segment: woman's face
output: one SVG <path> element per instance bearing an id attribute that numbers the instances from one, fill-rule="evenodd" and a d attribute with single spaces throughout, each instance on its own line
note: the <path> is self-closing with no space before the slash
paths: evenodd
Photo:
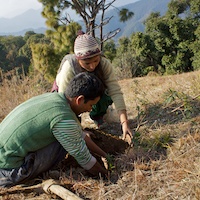
<path id="1" fill-rule="evenodd" d="M 81 59 L 78 60 L 78 61 L 82 68 L 83 68 L 89 72 L 93 72 L 99 63 L 100 61 L 100 55 L 99 55 L 86 59 L 79 60 Z"/>

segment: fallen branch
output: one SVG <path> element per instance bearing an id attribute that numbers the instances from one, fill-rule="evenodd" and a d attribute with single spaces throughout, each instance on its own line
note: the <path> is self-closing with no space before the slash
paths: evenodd
<path id="1" fill-rule="evenodd" d="M 172 110 L 171 113 L 176 112 L 174 111 L 180 110 L 183 106 L 184 108 L 184 104 L 181 104 L 180 106 Z M 197 95 L 191 99 L 193 100 L 198 99 L 196 98 L 200 97 L 200 94 Z"/>
<path id="2" fill-rule="evenodd" d="M 48 194 L 53 194 L 51 193 L 55 194 L 65 200 L 82 200 L 82 199 L 70 191 L 58 184 L 59 183 L 52 179 L 50 179 L 48 180 L 43 182 L 42 185 L 44 191 Z"/>

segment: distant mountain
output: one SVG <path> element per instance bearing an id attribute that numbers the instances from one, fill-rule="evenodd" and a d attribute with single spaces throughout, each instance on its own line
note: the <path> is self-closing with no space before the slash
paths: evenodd
<path id="1" fill-rule="evenodd" d="M 0 36 L 6 36 L 10 35 L 15 36 L 24 36 L 26 32 L 31 31 L 35 32 L 36 33 L 41 34 L 39 33 L 45 34 L 46 28 L 44 27 L 40 27 L 42 28 L 37 28 L 33 29 L 35 28 L 29 28 L 21 30 L 23 31 L 13 32 L 0 32 Z"/>
<path id="2" fill-rule="evenodd" d="M 170 0 L 139 0 L 139 1 L 132 3 L 126 5 L 121 7 L 111 9 L 107 11 L 105 17 L 109 17 L 113 16 L 109 24 L 104 26 L 104 34 L 105 34 L 120 27 L 121 31 L 117 34 L 114 39 L 116 40 L 122 36 L 129 36 L 131 33 L 139 31 L 144 32 L 144 26 L 143 21 L 148 17 L 151 12 L 160 12 L 162 16 L 167 11 L 168 7 L 167 6 Z M 0 18 L 0 35 L 24 35 L 27 31 L 31 30 L 37 33 L 44 33 L 46 29 L 45 23 L 45 19 L 41 15 L 41 10 L 35 10 L 31 9 L 20 15 L 10 19 Z M 125 23 L 119 22 L 118 9 L 122 8 L 126 8 L 133 12 L 134 16 L 129 20 Z M 74 16 L 74 20 L 79 19 L 75 13 L 71 13 L 71 16 Z M 83 27 L 84 26 L 82 21 L 78 21 Z"/>
<path id="3" fill-rule="evenodd" d="M 134 15 L 131 19 L 124 23 L 120 22 L 119 19 L 118 13 L 114 10 L 109 11 L 106 13 L 106 17 L 112 16 L 113 15 L 114 16 L 111 20 L 109 24 L 104 27 L 104 33 L 108 32 L 117 28 L 121 29 L 120 33 L 116 35 L 115 39 L 117 39 L 122 36 L 129 36 L 131 33 L 140 31 L 143 32 L 145 27 L 143 23 L 152 12 L 160 12 L 161 16 L 165 14 L 168 8 L 168 3 L 172 0 L 140 0 L 140 1 L 130 4 L 120 7 L 119 8 L 119 9 L 123 8 L 127 8 L 130 11 L 134 13 Z"/>
<path id="4" fill-rule="evenodd" d="M 8 18 L 0 18 L 0 35 L 11 35 L 9 34 L 17 35 L 17 31 L 19 33 L 24 30 L 33 30 L 41 28 L 45 28 L 45 20 L 41 15 L 41 11 L 43 10 L 38 10 L 30 9 L 22 14 L 17 16 L 16 17 L 7 19 Z"/>

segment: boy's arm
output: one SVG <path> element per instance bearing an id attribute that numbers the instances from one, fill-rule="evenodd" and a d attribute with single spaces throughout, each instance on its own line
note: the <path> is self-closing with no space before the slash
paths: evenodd
<path id="1" fill-rule="evenodd" d="M 90 137 L 86 134 L 84 138 L 84 139 L 89 150 L 95 154 L 101 157 L 106 158 L 107 154 L 99 147 L 94 143 Z M 95 164 L 90 170 L 87 171 L 90 173 L 94 175 L 98 175 L 98 173 L 100 173 L 104 175 L 108 174 L 108 172 L 106 168 L 102 166 L 101 165 L 97 160 Z"/>
<path id="2" fill-rule="evenodd" d="M 55 124 L 52 130 L 53 134 L 55 137 L 70 155 L 74 157 L 80 165 L 90 173 L 93 175 L 99 175 L 100 172 L 103 176 L 103 174 L 107 174 L 107 170 L 97 162 L 95 157 L 89 152 L 92 151 L 100 156 L 104 156 L 107 154 L 102 150 L 92 141 L 91 140 L 86 134 L 85 137 L 85 141 L 79 131 L 79 127 L 81 132 L 81 127 L 78 125 L 76 121 L 72 120 L 61 120 L 63 121 L 59 121 L 56 125 Z"/>
<path id="3" fill-rule="evenodd" d="M 95 154 L 101 157 L 102 157 L 106 158 L 106 154 L 107 156 L 106 152 L 105 152 L 98 146 L 94 143 L 90 137 L 86 134 L 86 137 L 85 135 L 84 139 L 89 150 Z"/>

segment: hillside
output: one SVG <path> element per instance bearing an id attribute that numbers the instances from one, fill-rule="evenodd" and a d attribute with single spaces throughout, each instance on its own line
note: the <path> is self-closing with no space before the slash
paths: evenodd
<path id="1" fill-rule="evenodd" d="M 113 17 L 109 24 L 106 25 L 104 31 L 105 34 L 120 27 L 121 32 L 115 36 L 115 40 L 122 36 L 129 36 L 133 32 L 144 31 L 144 26 L 143 21 L 148 17 L 151 12 L 160 12 L 162 16 L 166 12 L 168 3 L 171 1 L 169 0 L 164 0 L 160 1 L 152 0 L 139 0 L 139 1 L 125 5 L 126 6 L 121 6 L 117 8 L 109 9 L 106 13 L 105 18 L 109 17 L 113 16 Z M 24 35 L 28 30 L 32 30 L 38 33 L 44 33 L 46 28 L 45 23 L 45 19 L 41 15 L 41 10 L 34 10 L 32 9 L 20 15 L 10 19 L 0 18 L 0 35 Z M 127 8 L 131 11 L 134 12 L 134 16 L 130 20 L 125 23 L 119 22 L 118 9 L 122 8 Z M 69 11 L 70 16 L 73 20 L 77 21 L 84 27 L 83 22 L 77 19 L 81 19 L 73 11 Z"/>
<path id="2" fill-rule="evenodd" d="M 106 200 L 128 200 L 133 199 L 138 200 L 159 199 L 164 200 L 179 199 L 183 200 L 194 199 L 200 199 L 199 181 L 200 169 L 199 171 L 200 161 L 199 157 L 200 151 L 200 71 L 170 76 L 150 76 L 139 78 L 119 80 L 123 92 L 129 117 L 131 127 L 136 133 L 133 142 L 133 146 L 127 148 L 125 153 L 118 154 L 114 156 L 113 169 L 108 180 L 90 178 L 78 167 L 66 167 L 66 171 L 58 170 L 53 171 L 45 178 L 50 178 L 59 179 L 59 183 L 84 199 L 97 200 L 97 199 Z M 13 109 L 16 105 L 33 96 L 48 91 L 51 85 L 42 82 L 39 84 L 36 76 L 34 79 L 26 78 L 22 80 L 13 79 L 9 81 L 6 79 L 0 87 L 2 104 L 0 104 L 1 113 L 0 120 Z M 17 186 L 9 189 L 0 189 L 0 196 L 4 199 L 59 199 L 54 195 L 48 195 L 43 192 L 41 188 L 42 178 L 36 180 L 28 185 Z M 116 112 L 112 108 L 107 115 L 108 126 L 102 132 L 113 135 L 121 135 L 120 125 L 116 121 Z M 94 128 L 94 124 L 88 119 L 87 114 L 84 114 L 82 123 L 84 127 Z M 99 144 L 103 145 L 103 141 Z"/>

